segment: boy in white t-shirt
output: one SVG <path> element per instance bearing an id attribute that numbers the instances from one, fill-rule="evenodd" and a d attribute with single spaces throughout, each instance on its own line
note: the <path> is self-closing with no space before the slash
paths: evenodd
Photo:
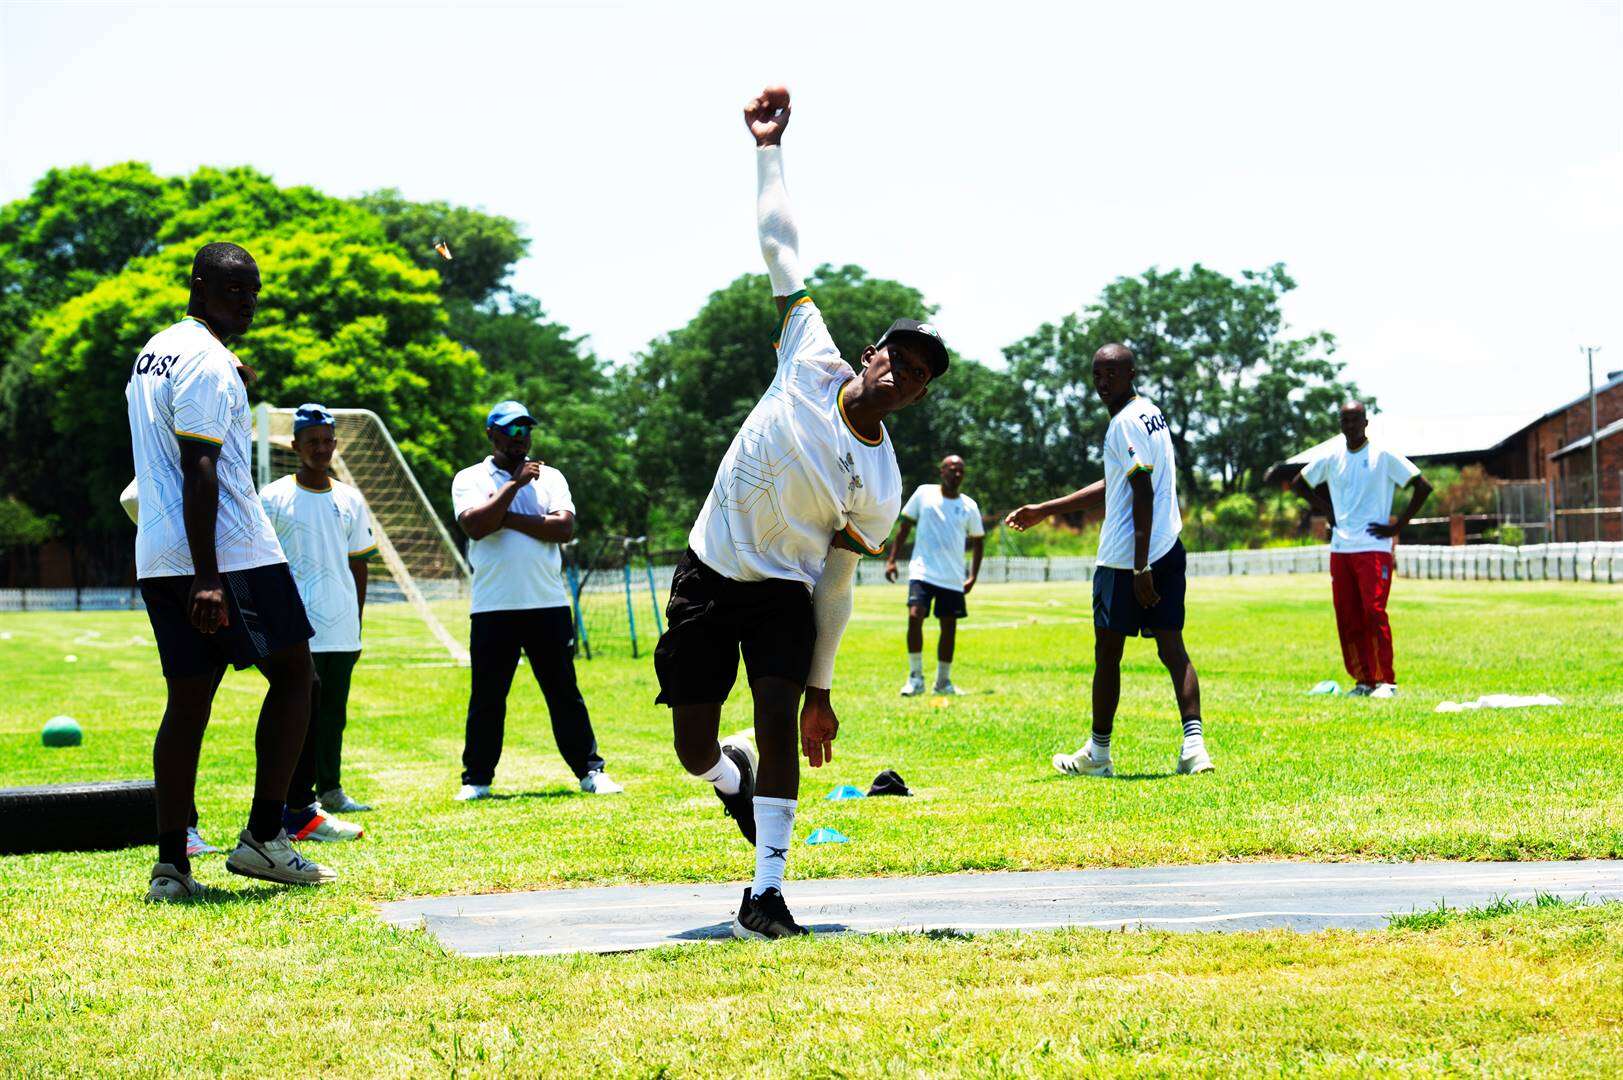
<path id="1" fill-rule="evenodd" d="M 755 877 L 744 892 L 731 932 L 742 938 L 777 938 L 807 934 L 789 912 L 781 890 L 798 795 L 797 710 L 800 748 L 813 768 L 830 759 L 839 724 L 830 699 L 833 663 L 851 608 L 851 588 L 859 556 L 881 554 L 901 504 L 901 479 L 884 417 L 919 400 L 948 364 L 948 354 L 933 326 L 902 318 L 861 354 L 861 375 L 842 357 L 800 274 L 796 229 L 783 180 L 780 141 L 790 114 L 788 90 L 773 86 L 747 104 L 744 118 L 756 141 L 758 234 L 781 321 L 774 378 L 725 453 L 674 574 L 664 633 L 654 651 L 660 703 L 671 707 L 677 757 L 690 774 L 708 781 L 755 851 Z M 746 739 L 717 740 L 722 709 L 737 678 L 741 655 L 753 699 L 758 758 Z"/>
<path id="2" fill-rule="evenodd" d="M 1351 696 L 1390 697 L 1396 694 L 1392 637 L 1386 609 L 1394 571 L 1393 540 L 1428 498 L 1433 488 L 1407 457 L 1371 445 L 1367 437 L 1367 412 L 1362 402 L 1346 402 L 1340 410 L 1341 440 L 1305 466 L 1292 482 L 1292 489 L 1332 523 L 1331 568 L 1334 610 L 1346 668 L 1355 681 Z M 1391 513 L 1395 490 L 1413 488 L 1408 508 L 1394 521 Z M 1314 489 L 1326 484 L 1330 497 L 1328 502 Z"/>
<path id="3" fill-rule="evenodd" d="M 1088 743 L 1073 754 L 1054 754 L 1052 765 L 1066 775 L 1113 777 L 1111 739 L 1120 690 L 1120 664 L 1127 636 L 1154 637 L 1159 655 L 1171 677 L 1185 735 L 1175 769 L 1180 773 L 1213 772 L 1213 764 L 1204 744 L 1198 678 L 1183 642 L 1186 565 L 1176 487 L 1176 462 L 1168 424 L 1160 409 L 1134 391 L 1135 362 L 1133 352 L 1122 344 L 1106 344 L 1095 353 L 1092 368 L 1094 389 L 1111 414 L 1104 444 L 1104 479 L 1050 502 L 1020 507 L 1005 519 L 1010 527 L 1021 531 L 1052 515 L 1079 512 L 1104 504 L 1105 513 L 1094 580 L 1095 669 L 1092 688 L 1093 726 Z"/>
<path id="4" fill-rule="evenodd" d="M 901 521 L 885 567 L 886 580 L 895 581 L 898 576 L 896 555 L 914 527 L 918 528 L 909 568 L 907 647 L 910 667 L 909 678 L 900 691 L 903 697 L 923 694 L 923 623 L 933 607 L 940 628 L 937 673 L 933 692 L 944 696 L 961 693 L 950 680 L 957 620 L 968 616 L 966 597 L 974 586 L 983 557 L 985 529 L 977 502 L 960 491 L 966 469 L 962 457 L 950 454 L 940 462 L 941 484 L 919 485 L 901 511 Z M 966 543 L 973 555 L 969 575 L 963 573 Z"/>
<path id="5" fill-rule="evenodd" d="M 334 418 L 324 405 L 310 403 L 295 411 L 293 444 L 300 463 L 296 473 L 278 478 L 259 494 L 288 560 L 315 634 L 310 644 L 315 671 L 310 725 L 289 792 L 283 824 L 291 838 L 327 841 L 359 839 L 363 828 L 331 816 L 371 809 L 349 797 L 341 787 L 341 756 L 351 676 L 361 651 L 361 625 L 370 559 L 378 554 L 369 512 L 360 491 L 330 476 L 331 461 L 337 448 Z"/>

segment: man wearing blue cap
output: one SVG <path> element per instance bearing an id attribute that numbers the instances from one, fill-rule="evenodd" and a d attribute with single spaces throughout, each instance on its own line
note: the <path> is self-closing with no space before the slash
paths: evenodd
<path id="1" fill-rule="evenodd" d="M 334 416 L 323 404 L 302 404 L 295 412 L 293 446 L 300 462 L 298 470 L 267 485 L 259 495 L 286 555 L 315 634 L 310 645 L 315 672 L 310 723 L 288 795 L 283 827 L 296 840 L 333 841 L 360 839 L 364 829 L 331 815 L 369 810 L 346 794 L 341 785 L 342 738 L 346 724 L 350 679 L 361 651 L 361 626 L 369 560 L 378 554 L 367 507 L 360 491 L 331 477 L 331 465 L 337 446 Z"/>
<path id="2" fill-rule="evenodd" d="M 459 472 L 452 483 L 453 510 L 468 540 L 468 559 L 473 571 L 470 644 L 472 676 L 459 802 L 488 798 L 502 748 L 507 698 L 521 651 L 526 655 L 546 701 L 557 746 L 587 794 L 613 794 L 624 789 L 607 776 L 574 669 L 575 633 L 568 591 L 562 577 L 561 546 L 574 536 L 574 507 L 567 483 L 560 472 L 528 457 L 535 420 L 521 403 L 510 400 L 498 403 L 488 414 L 486 432 L 494 452 L 481 462 Z"/>

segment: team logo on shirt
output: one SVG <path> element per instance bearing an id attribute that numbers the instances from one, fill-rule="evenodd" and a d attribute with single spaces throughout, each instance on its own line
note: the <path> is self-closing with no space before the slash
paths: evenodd
<path id="1" fill-rule="evenodd" d="M 848 495 L 853 494 L 864 486 L 860 475 L 855 472 L 855 466 L 854 455 L 848 451 L 838 462 L 840 466 L 850 477 L 848 484 Z"/>
<path id="2" fill-rule="evenodd" d="M 134 370 L 136 374 L 143 375 L 149 374 L 158 377 L 167 377 L 170 368 L 179 358 L 177 354 L 159 355 L 149 352 L 140 356 L 136 362 Z"/>
<path id="3" fill-rule="evenodd" d="M 1139 418 L 1146 428 L 1147 434 L 1152 434 L 1159 430 L 1165 430 L 1168 426 L 1163 416 L 1158 415 L 1152 416 L 1145 414 L 1140 414 Z"/>

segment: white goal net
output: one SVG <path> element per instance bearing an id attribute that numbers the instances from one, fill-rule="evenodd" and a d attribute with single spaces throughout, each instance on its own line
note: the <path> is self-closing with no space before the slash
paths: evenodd
<path id="1" fill-rule="evenodd" d="M 444 627 L 435 606 L 468 598 L 471 572 L 380 418 L 370 410 L 334 408 L 333 413 L 338 449 L 332 460 L 333 474 L 360 490 L 368 505 L 381 560 L 388 578 L 374 574 L 368 579 L 367 602 L 402 602 L 410 604 L 441 647 L 461 666 L 470 662 L 466 648 Z M 298 469 L 298 459 L 291 446 L 295 410 L 262 404 L 256 409 L 254 423 L 257 480 L 260 487 Z"/>

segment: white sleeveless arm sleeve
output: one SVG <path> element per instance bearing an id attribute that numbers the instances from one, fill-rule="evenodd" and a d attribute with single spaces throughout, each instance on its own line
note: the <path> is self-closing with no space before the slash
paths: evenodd
<path id="1" fill-rule="evenodd" d="M 784 181 L 781 146 L 757 147 L 758 196 L 757 207 L 759 241 L 772 286 L 774 296 L 790 296 L 805 289 L 798 257 L 798 232 L 790 206 Z"/>
<path id="2" fill-rule="evenodd" d="M 832 547 L 828 553 L 823 571 L 812 593 L 813 613 L 816 630 L 816 638 L 807 686 L 831 690 L 836 655 L 852 610 L 854 577 L 860 557 L 857 553 L 841 547 Z"/>

